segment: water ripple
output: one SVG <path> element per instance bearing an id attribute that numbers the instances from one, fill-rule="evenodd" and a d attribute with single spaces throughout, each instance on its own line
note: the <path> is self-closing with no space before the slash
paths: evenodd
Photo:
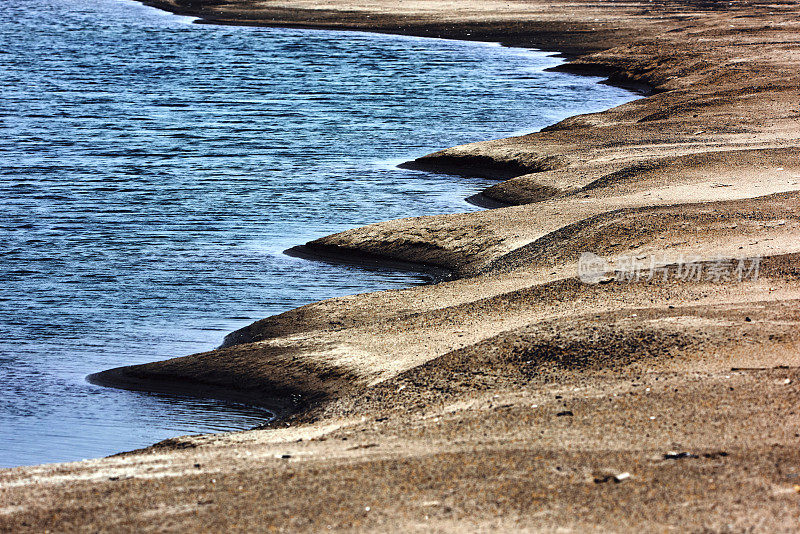
<path id="1" fill-rule="evenodd" d="M 141 446 L 180 433 L 250 428 L 264 419 L 264 412 L 225 403 L 110 390 L 86 384 L 84 375 L 106 368 L 198 352 L 218 345 L 226 333 L 268 315 L 323 298 L 425 282 L 415 274 L 337 267 L 283 256 L 283 249 L 335 231 L 386 219 L 475 209 L 462 200 L 488 184 L 482 180 L 466 180 L 400 170 L 385 162 L 406 160 L 446 146 L 532 130 L 578 112 L 601 109 L 629 99 L 631 95 L 588 79 L 541 71 L 557 61 L 544 54 L 472 43 L 363 34 L 201 25 L 123 0 L 17 0 L 0 3 L 0 239 L 3 243 L 0 294 L 0 466 L 77 459 Z"/>

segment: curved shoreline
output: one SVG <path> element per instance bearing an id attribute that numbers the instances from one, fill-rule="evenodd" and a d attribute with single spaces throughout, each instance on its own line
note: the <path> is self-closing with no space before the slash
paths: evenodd
<path id="1" fill-rule="evenodd" d="M 534 134 L 453 147 L 428 158 L 451 163 L 475 162 L 528 172 L 492 186 L 487 195 L 513 205 L 479 212 L 388 221 L 321 238 L 319 246 L 447 267 L 459 276 L 440 284 L 330 299 L 260 320 L 241 331 L 227 348 L 127 369 L 144 379 L 171 378 L 255 393 L 266 385 L 293 385 L 312 402 L 271 430 L 182 438 L 126 456 L 65 465 L 0 471 L 0 490 L 9 506 L 0 511 L 0 527 L 19 529 L 281 530 L 586 531 L 795 531 L 800 518 L 797 502 L 800 346 L 800 4 L 796 2 L 664 0 L 598 4 L 585 0 L 516 3 L 460 0 L 455 4 L 377 1 L 318 4 L 311 0 L 268 4 L 239 0 L 227 4 L 160 0 L 154 3 L 218 22 L 398 31 L 437 36 L 464 35 L 571 53 L 570 69 L 613 72 L 616 79 L 650 84 L 655 94 L 607 111 L 572 117 Z M 603 283 L 584 283 L 578 275 L 584 251 L 605 259 Z"/>
<path id="2" fill-rule="evenodd" d="M 425 237 L 408 242 L 405 236 L 400 244 L 391 236 L 417 233 L 417 223 L 426 217 L 374 224 L 328 236 L 287 250 L 288 254 L 321 261 L 414 271 L 431 277 L 436 282 L 476 276 L 485 268 L 495 271 L 504 254 L 513 255 L 514 249 L 503 251 L 500 256 L 487 254 L 487 249 L 502 248 L 502 243 L 470 236 L 466 238 L 476 251 L 468 256 L 458 247 L 443 246 L 436 237 Z M 390 16 L 380 21 L 372 19 L 366 29 L 360 16 L 353 21 L 341 22 L 341 11 L 321 11 L 321 20 L 311 23 L 292 20 L 251 20 L 221 16 L 202 8 L 177 7 L 174 0 L 143 0 L 144 4 L 182 15 L 196 16 L 203 23 L 366 31 L 428 37 L 499 42 L 504 46 L 531 47 L 535 41 L 540 50 L 556 51 L 571 60 L 549 69 L 576 74 L 605 77 L 605 82 L 652 95 L 670 91 L 659 74 L 631 68 L 616 55 L 614 61 L 587 59 L 586 54 L 596 46 L 596 39 L 566 49 L 562 43 L 548 42 L 538 30 L 503 36 L 502 31 L 475 32 L 470 25 L 442 27 L 428 22 L 416 23 L 405 19 L 402 25 Z M 518 151 L 514 142 L 539 135 L 558 134 L 583 126 L 581 118 L 613 113 L 615 109 L 567 118 L 536 133 L 444 149 L 401 164 L 401 168 L 455 175 L 495 178 L 501 182 L 474 196 L 482 203 L 499 208 L 558 199 L 570 194 L 568 190 L 549 184 L 536 182 L 539 176 L 562 171 L 570 167 L 570 162 L 557 152 Z M 303 416 L 302 412 L 348 394 L 351 386 L 338 391 L 332 385 L 311 376 L 312 387 L 302 387 L 266 369 L 262 387 L 252 393 L 236 388 L 236 371 L 227 369 L 209 381 L 192 378 L 195 373 L 205 374 L 182 365 L 180 373 L 173 371 L 169 364 L 182 358 L 165 361 L 163 370 L 160 363 L 121 367 L 93 374 L 87 379 L 97 384 L 128 389 L 177 393 L 271 406 L 279 416 L 276 420 L 292 416 Z M 282 330 L 281 318 L 297 311 L 264 319 L 227 335 L 219 349 L 232 349 L 239 345 L 279 338 L 295 333 L 295 329 Z M 341 387 L 340 376 L 353 373 L 351 387 L 361 382 L 358 377 L 365 370 L 338 369 L 335 363 L 330 369 L 337 385 Z M 519 179 L 533 180 L 518 191 L 503 189 Z M 509 155 L 493 147 L 509 142 L 516 148 Z M 286 391 L 292 402 L 281 403 L 278 395 L 267 390 Z M 284 13 L 287 18 L 308 16 L 308 12 L 301 9 Z M 605 207 L 582 215 L 594 216 L 615 211 L 613 207 Z M 446 224 L 437 232 L 452 233 L 454 227 Z M 258 331 L 258 324 L 271 324 L 266 333 Z M 313 308 L 317 303 L 299 309 Z"/>
<path id="3" fill-rule="evenodd" d="M 126 365 L 92 373 L 85 377 L 88 382 L 95 385 L 149 393 L 160 393 L 233 402 L 266 409 L 275 415 L 269 422 L 256 428 L 265 428 L 281 423 L 286 417 L 302 415 L 303 411 L 337 396 L 311 388 L 295 387 L 290 383 L 273 376 L 273 382 L 267 381 L 254 392 L 184 378 L 180 376 L 150 376 L 141 372 L 148 364 L 131 366 Z M 339 265 L 351 265 L 366 269 L 413 272 L 429 279 L 429 283 L 436 284 L 468 275 L 453 265 L 440 265 L 412 259 L 396 258 L 391 255 L 327 243 L 331 235 L 302 244 L 293 246 L 283 252 L 288 256 Z M 482 158 L 480 162 L 450 162 L 448 157 L 438 162 L 434 153 L 398 164 L 398 168 L 474 178 L 490 178 L 500 181 L 528 172 L 547 170 L 547 162 L 530 166 L 517 166 L 513 164 L 506 167 L 488 158 Z M 446 37 L 433 36 L 399 30 L 395 32 L 378 32 L 342 27 L 332 31 L 357 31 L 427 38 L 440 38 L 473 42 L 496 42 L 505 47 L 527 48 L 537 51 L 543 50 L 495 41 L 490 34 L 480 39 L 464 39 L 456 32 Z M 481 208 L 490 209 L 514 205 L 485 195 L 488 189 L 464 199 Z M 253 341 L 242 334 L 254 325 L 249 325 L 226 335 L 221 345 L 214 350 L 224 349 Z M 641 94 L 648 94 L 654 92 L 647 85 L 624 81 L 614 82 L 610 78 L 596 83 L 607 83 Z M 562 72 L 601 78 L 610 77 L 612 73 L 603 70 L 571 72 L 566 68 Z M 159 1 L 135 0 L 142 4 L 164 10 Z M 201 18 L 194 23 L 204 24 L 232 24 Z M 304 26 L 291 25 L 292 28 L 323 30 L 327 28 L 314 25 Z M 168 10 L 174 14 L 194 16 L 193 12 Z M 247 26 L 282 27 L 287 26 L 255 23 Z M 545 70 L 557 71 L 567 63 L 563 63 Z"/>
<path id="4" fill-rule="evenodd" d="M 305 389 L 274 377 L 254 392 L 189 379 L 179 376 L 149 376 L 144 371 L 150 364 L 122 366 L 90 374 L 86 378 L 91 384 L 135 391 L 173 394 L 198 398 L 208 398 L 251 405 L 271 411 L 275 416 L 266 426 L 279 423 L 289 416 L 302 416 L 303 411 L 337 396 L 330 391 L 324 392 L 311 388 Z M 357 247 L 352 248 L 327 242 L 332 236 L 328 236 L 290 248 L 283 252 L 290 256 L 315 261 L 372 269 L 415 272 L 429 279 L 434 284 L 471 275 L 456 264 L 440 264 L 402 257 L 395 257 L 390 253 L 368 251 Z M 524 174 L 547 171 L 558 166 L 550 157 L 528 164 L 506 163 L 482 156 L 475 158 L 456 158 L 436 152 L 399 164 L 399 168 L 474 178 L 489 178 L 501 181 Z M 538 51 L 556 51 L 560 57 L 570 57 L 561 49 L 541 49 L 519 44 L 513 40 L 497 40 L 501 36 L 492 32 L 479 37 L 471 37 L 455 27 L 445 34 L 427 35 L 427 31 L 397 29 L 379 31 L 343 26 L 332 30 L 388 34 L 469 41 L 495 42 L 505 47 L 527 48 Z M 597 82 L 616 86 L 645 96 L 657 92 L 648 83 L 622 77 L 613 69 L 581 66 L 572 71 L 567 61 L 546 70 L 606 79 Z M 199 11 L 173 9 L 161 0 L 135 0 L 140 3 L 179 15 L 200 17 L 194 23 L 275 27 L 286 27 L 315 30 L 331 29 L 324 25 L 288 25 L 255 22 L 245 23 L 207 19 Z M 506 202 L 490 195 L 490 187 L 464 200 L 486 209 L 513 206 L 513 202 Z M 218 350 L 253 341 L 245 333 L 254 325 L 250 325 L 227 334 Z M 573 49 L 569 54 L 578 55 Z"/>

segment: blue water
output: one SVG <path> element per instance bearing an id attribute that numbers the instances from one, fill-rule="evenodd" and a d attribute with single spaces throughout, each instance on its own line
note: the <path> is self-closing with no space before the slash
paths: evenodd
<path id="1" fill-rule="evenodd" d="M 345 32 L 206 26 L 124 0 L 18 0 L 0 3 L 0 343 L 0 465 L 7 466 L 95 457 L 150 444 L 176 434 L 244 429 L 264 421 L 265 412 L 222 402 L 128 392 L 89 385 L 84 375 L 107 368 L 188 354 L 216 347 L 227 333 L 263 317 L 327 297 L 424 283 L 420 275 L 333 266 L 284 256 L 282 250 L 332 232 L 385 219 L 477 209 L 462 200 L 490 183 L 396 169 L 395 164 L 447 146 L 533 130 L 572 114 L 606 108 L 631 99 L 632 95 L 589 78 L 542 72 L 559 61 L 542 53 L 474 43 Z"/>

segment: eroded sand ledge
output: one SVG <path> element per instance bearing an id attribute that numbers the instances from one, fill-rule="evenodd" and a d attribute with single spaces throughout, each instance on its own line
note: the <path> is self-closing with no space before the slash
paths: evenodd
<path id="1" fill-rule="evenodd" d="M 134 454 L 82 463 L 8 470 L 0 472 L 0 527 L 42 529 L 322 529 L 475 530 L 486 529 L 739 530 L 793 531 L 800 520 L 798 452 L 800 279 L 800 7 L 796 2 L 495 2 L 207 2 L 147 1 L 150 5 L 216 22 L 358 29 L 494 41 L 566 52 L 573 57 L 566 70 L 607 74 L 616 83 L 647 84 L 656 94 L 604 112 L 573 117 L 535 134 L 450 148 L 413 162 L 419 168 L 511 177 L 484 191 L 486 197 L 515 205 L 476 213 L 387 221 L 310 242 L 310 249 L 421 263 L 455 272 L 459 278 L 438 285 L 331 299 L 259 321 L 229 336 L 222 350 L 104 373 L 95 379 L 124 387 L 176 389 L 245 400 L 282 410 L 290 427 L 220 436 L 178 438 Z M 585 284 L 576 279 L 576 261 L 583 252 L 676 258 L 698 254 L 706 262 L 750 256 L 763 256 L 759 279 L 724 283 L 711 280 Z M 632 476 L 619 484 L 606 476 L 625 472 Z"/>

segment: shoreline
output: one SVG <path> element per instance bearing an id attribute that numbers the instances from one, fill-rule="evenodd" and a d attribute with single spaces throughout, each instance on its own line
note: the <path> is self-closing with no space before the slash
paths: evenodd
<path id="1" fill-rule="evenodd" d="M 303 411 L 336 396 L 329 392 L 325 393 L 314 390 L 294 389 L 284 380 L 274 385 L 270 384 L 254 393 L 197 382 L 180 378 L 135 376 L 127 373 L 131 366 L 121 366 L 87 375 L 86 380 L 95 385 L 143 392 L 164 393 L 234 402 L 267 409 L 276 415 L 270 422 L 256 428 L 266 428 L 279 424 L 288 416 L 303 416 Z M 398 29 L 394 31 L 378 31 L 347 27 L 329 28 L 323 25 L 287 25 L 255 22 L 238 24 L 205 19 L 201 13 L 173 11 L 160 7 L 161 1 L 135 0 L 141 4 L 182 16 L 196 16 L 194 23 L 337 31 L 351 31 L 471 42 L 494 43 L 502 47 L 519 48 L 541 52 L 556 52 L 555 56 L 565 60 L 561 63 L 544 70 L 605 79 L 596 82 L 615 86 L 646 97 L 656 92 L 654 88 L 645 83 L 629 80 L 613 80 L 616 73 L 612 69 L 579 67 L 573 72 L 569 67 L 569 56 L 560 50 L 541 49 L 492 39 L 493 33 L 479 38 L 469 38 L 455 29 L 445 37 Z M 429 279 L 428 284 L 437 284 L 465 276 L 455 268 L 404 258 L 400 259 L 377 252 L 326 244 L 326 237 L 293 246 L 283 252 L 288 256 L 340 265 L 353 265 L 366 269 L 414 272 Z M 488 178 L 500 182 L 530 172 L 538 172 L 548 167 L 500 166 L 488 158 L 482 158 L 478 161 L 437 161 L 430 154 L 398 164 L 398 168 L 429 172 L 453 177 Z M 490 187 L 464 200 L 487 210 L 515 205 L 486 195 Z M 228 333 L 216 350 L 225 349 L 247 342 L 248 338 L 244 334 L 252 325 Z M 515 135 L 519 137 L 539 133 L 534 131 Z M 263 393 L 273 387 L 278 393 Z M 545 130 L 555 124 L 549 124 L 540 130 Z"/>
<path id="2" fill-rule="evenodd" d="M 480 169 L 511 175 L 482 193 L 509 206 L 469 213 L 387 221 L 316 239 L 319 249 L 435 265 L 457 274 L 438 284 L 330 299 L 266 318 L 236 332 L 223 349 L 125 369 L 124 374 L 142 380 L 171 380 L 260 395 L 291 386 L 302 409 L 266 430 L 177 438 L 127 455 L 81 463 L 0 471 L 1 526 L 25 530 L 91 528 L 249 530 L 431 530 L 632 531 L 681 530 L 790 532 L 797 526 L 800 353 L 800 162 L 800 19 L 798 2 L 638 2 L 598 6 L 589 2 L 458 2 L 458 7 L 424 2 L 318 5 L 309 0 L 267 5 L 240 1 L 206 7 L 207 19 L 247 23 L 258 20 L 327 29 L 400 28 L 440 35 L 501 33 L 504 41 L 561 45 L 572 58 L 566 69 L 609 72 L 612 79 L 648 83 L 653 95 L 603 112 L 573 116 L 533 134 L 454 147 L 420 158 L 416 164 Z M 606 259 L 613 277 L 593 285 L 576 276 L 585 251 Z M 625 257 L 666 264 L 664 278 L 635 276 Z M 733 269 L 746 258 L 758 258 L 759 271 L 735 278 Z M 682 277 L 688 257 L 703 276 Z M 146 3 L 185 8 L 167 0 Z"/>

